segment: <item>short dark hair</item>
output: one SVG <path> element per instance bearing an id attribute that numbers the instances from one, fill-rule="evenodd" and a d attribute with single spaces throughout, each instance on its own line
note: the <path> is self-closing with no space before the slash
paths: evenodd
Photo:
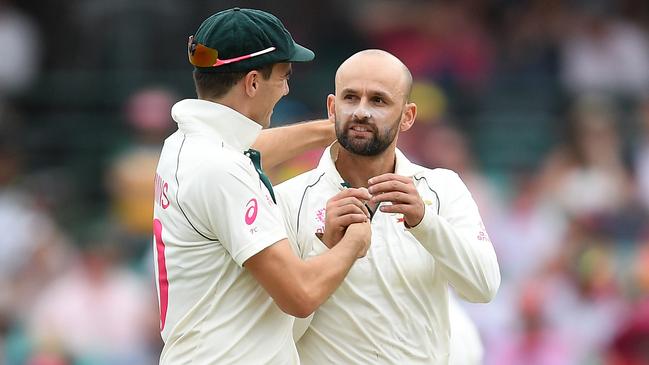
<path id="1" fill-rule="evenodd" d="M 217 99 L 225 95 L 234 85 L 245 77 L 251 70 L 240 72 L 206 73 L 195 70 L 193 72 L 193 76 L 196 92 L 199 97 L 203 99 Z M 271 77 L 272 71 L 275 64 L 268 64 L 255 70 L 259 71 L 264 79 L 267 80 Z"/>

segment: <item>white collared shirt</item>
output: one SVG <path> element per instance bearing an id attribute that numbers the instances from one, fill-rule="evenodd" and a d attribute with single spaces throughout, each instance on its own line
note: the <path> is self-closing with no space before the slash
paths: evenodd
<path id="1" fill-rule="evenodd" d="M 202 100 L 189 99 L 178 102 L 172 109 L 172 117 L 178 124 L 178 130 L 165 141 L 156 173 L 156 192 L 154 208 L 154 243 L 156 278 L 161 315 L 161 334 L 165 343 L 161 356 L 160 364 L 299 364 L 291 334 L 292 318 L 281 311 L 263 288 L 242 266 L 248 258 L 286 237 L 279 209 L 273 202 L 267 189 L 261 181 L 250 159 L 243 154 L 258 136 L 261 126 L 226 106 Z"/>
<path id="2" fill-rule="evenodd" d="M 498 265 L 493 247 L 486 233 L 476 205 L 465 185 L 454 172 L 443 169 L 431 170 L 411 163 L 397 149 L 395 173 L 405 176 L 411 176 L 426 206 L 424 218 L 415 228 L 406 229 L 401 214 L 382 213 L 378 209 L 372 218 L 372 243 L 366 256 L 356 261 L 343 283 L 315 313 L 309 327 L 297 343 L 302 364 L 444 364 L 448 363 L 450 328 L 449 323 L 448 284 L 453 285 L 460 296 L 470 301 L 482 302 L 491 300 L 499 286 L 500 277 Z M 321 253 L 328 248 L 313 235 L 324 228 L 326 201 L 343 189 L 343 181 L 335 167 L 335 149 L 339 146 L 335 144 L 325 151 L 317 168 L 296 177 L 276 187 L 278 203 L 282 209 L 290 241 L 299 243 L 298 250 L 303 257 Z"/>

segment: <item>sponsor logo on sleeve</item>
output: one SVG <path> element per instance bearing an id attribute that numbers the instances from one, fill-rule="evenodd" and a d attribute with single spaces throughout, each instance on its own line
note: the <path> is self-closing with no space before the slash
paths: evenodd
<path id="1" fill-rule="evenodd" d="M 256 198 L 251 198 L 246 205 L 245 216 L 244 218 L 247 225 L 250 225 L 254 223 L 256 219 L 258 211 L 258 204 Z"/>
<path id="2" fill-rule="evenodd" d="M 479 225 L 480 225 L 480 229 L 477 236 L 477 240 L 481 241 L 485 241 L 489 243 L 491 243 L 491 241 L 487 233 L 486 232 L 486 228 L 483 222 L 480 222 Z"/>

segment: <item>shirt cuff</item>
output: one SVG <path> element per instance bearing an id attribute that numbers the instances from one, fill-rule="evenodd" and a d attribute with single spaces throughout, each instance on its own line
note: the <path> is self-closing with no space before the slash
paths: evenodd
<path id="1" fill-rule="evenodd" d="M 282 240 L 288 238 L 284 232 L 276 232 L 276 233 L 267 235 L 264 239 L 257 238 L 257 241 L 247 245 L 239 251 L 233 255 L 232 254 L 234 260 L 238 265 L 239 267 L 243 267 L 244 263 L 251 257 L 255 255 L 265 249 Z"/>
<path id="2" fill-rule="evenodd" d="M 421 221 L 414 227 L 408 228 L 405 224 L 404 220 L 404 225 L 407 231 L 409 232 L 419 240 L 423 239 L 428 233 L 432 231 L 436 223 L 437 215 L 432 212 L 430 208 L 427 205 L 425 208 L 424 215 Z"/>

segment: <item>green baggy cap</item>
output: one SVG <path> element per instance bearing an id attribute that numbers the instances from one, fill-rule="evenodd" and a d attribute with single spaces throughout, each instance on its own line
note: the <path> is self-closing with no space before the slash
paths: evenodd
<path id="1" fill-rule="evenodd" d="M 314 52 L 296 43 L 288 31 L 277 17 L 264 11 L 253 9 L 233 8 L 216 13 L 205 20 L 199 27 L 194 36 L 194 41 L 210 48 L 217 50 L 219 59 L 230 59 L 248 55 L 274 47 L 274 50 L 249 58 L 215 67 L 195 67 L 196 71 L 209 73 L 222 72 L 232 72 L 245 71 L 262 67 L 269 64 L 284 62 L 305 62 L 313 60 L 315 56 Z"/>

